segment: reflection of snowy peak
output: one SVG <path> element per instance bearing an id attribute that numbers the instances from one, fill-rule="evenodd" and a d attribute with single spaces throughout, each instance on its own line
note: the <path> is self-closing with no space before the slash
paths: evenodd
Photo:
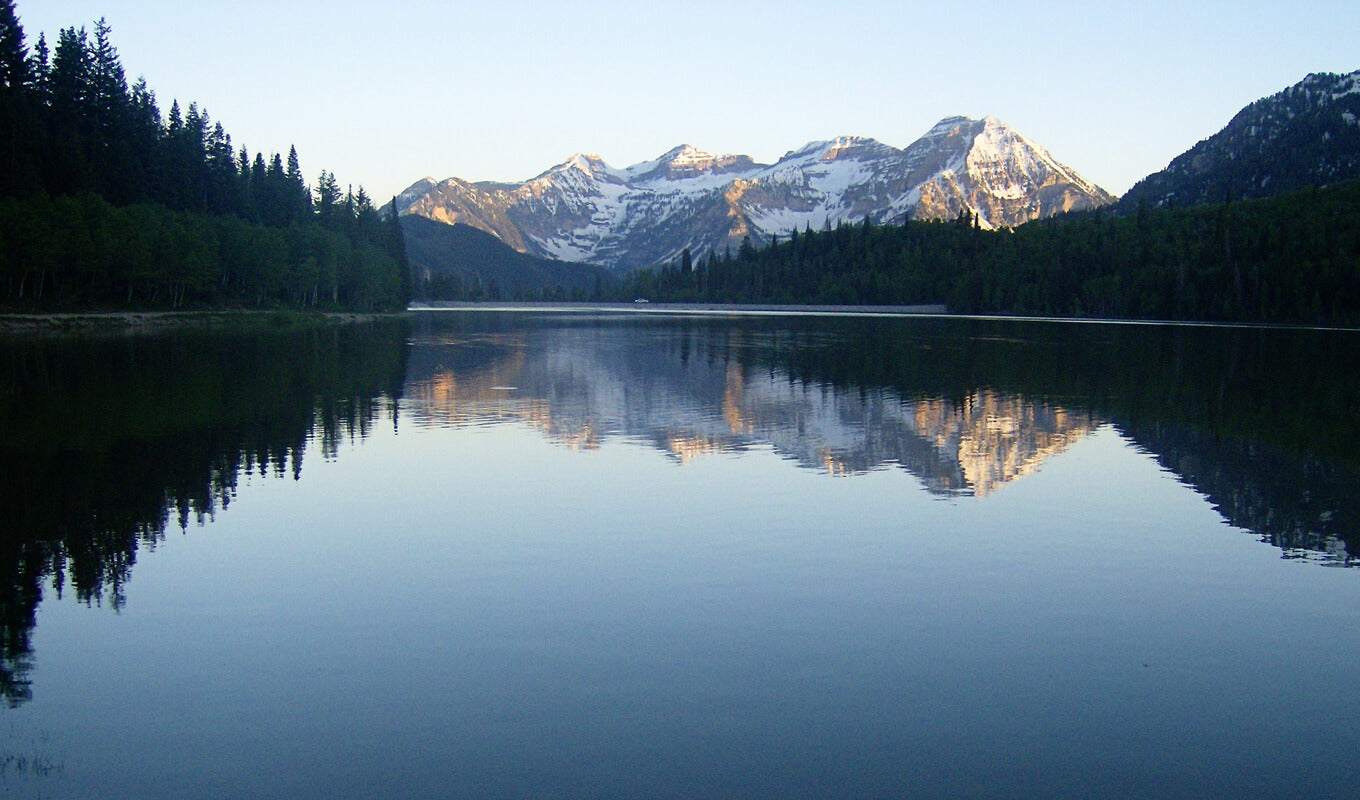
<path id="1" fill-rule="evenodd" d="M 438 183 L 424 178 L 397 197 L 399 211 L 448 223 L 461 222 L 491 232 L 516 249 L 539 256 L 623 268 L 650 266 L 677 259 L 686 247 L 696 256 L 739 244 L 747 235 L 758 243 L 792 231 L 861 221 L 898 222 L 909 214 L 917 218 L 953 218 L 966 209 L 985 227 L 1011 226 L 1068 210 L 1093 207 L 1112 202 L 1109 195 L 1052 158 L 1046 151 L 991 116 L 980 121 L 951 116 L 903 151 L 868 138 L 846 137 L 809 144 L 766 166 L 746 156 L 712 154 L 685 144 L 653 160 L 620 169 L 610 167 L 599 156 L 579 154 L 521 184 L 470 183 L 454 178 Z"/>
<path id="2" fill-rule="evenodd" d="M 808 383 L 781 368 L 744 366 L 736 357 L 718 355 L 719 340 L 709 340 L 687 360 L 644 339 L 620 342 L 617 332 L 583 329 L 554 331 L 552 338 L 516 335 L 442 342 L 419 337 L 404 393 L 404 412 L 422 424 L 459 426 L 511 421 L 526 423 L 558 443 L 576 449 L 596 449 L 609 437 L 621 436 L 650 443 L 683 464 L 704 453 L 741 451 L 766 447 L 799 466 L 838 475 L 856 474 L 896 465 L 916 476 L 926 490 L 936 494 L 985 496 L 1032 472 L 1104 423 L 1090 414 L 982 389 L 960 398 L 905 398 L 888 389 Z M 726 344 L 739 349 L 740 338 Z"/>

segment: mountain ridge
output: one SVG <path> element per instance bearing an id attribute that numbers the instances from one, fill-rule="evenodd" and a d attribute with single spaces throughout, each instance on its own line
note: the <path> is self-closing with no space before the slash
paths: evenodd
<path id="1" fill-rule="evenodd" d="M 1345 74 L 1313 72 L 1297 83 L 1241 108 L 1220 131 L 1202 140 L 1172 160 L 1165 169 L 1155 172 L 1135 184 L 1119 201 L 1120 211 L 1134 211 L 1140 204 L 1153 207 L 1180 206 L 1268 197 L 1360 177 L 1360 70 Z"/>
<path id="2" fill-rule="evenodd" d="M 577 153 L 521 183 L 420 179 L 396 198 L 398 213 L 482 228 L 518 251 L 543 258 L 586 263 L 625 270 L 675 261 L 686 248 L 696 257 L 710 251 L 734 248 L 749 237 L 755 244 L 799 230 L 863 221 L 899 222 L 905 218 L 952 218 L 966 212 L 982 227 L 1007 227 L 1064 211 L 1100 207 L 1115 199 L 1056 159 L 1043 148 L 992 116 L 977 120 L 955 115 L 942 120 L 902 150 L 868 137 L 844 136 L 809 143 L 788 152 L 773 164 L 759 164 L 747 155 L 715 154 L 689 144 L 678 145 L 654 159 L 621 168 L 610 167 L 598 154 Z"/>

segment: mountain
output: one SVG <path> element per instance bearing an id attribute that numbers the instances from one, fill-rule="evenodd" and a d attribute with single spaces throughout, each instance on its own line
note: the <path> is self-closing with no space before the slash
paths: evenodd
<path id="1" fill-rule="evenodd" d="M 501 294 L 508 299 L 524 293 L 542 294 L 559 290 L 564 297 L 594 291 L 601 283 L 609 280 L 608 274 L 599 267 L 540 258 L 516 251 L 490 233 L 460 223 L 451 225 L 416 216 L 404 216 L 401 220 L 417 296 L 426 299 L 453 299 L 464 295 L 454 289 L 480 283 L 486 291 Z"/>
<path id="2" fill-rule="evenodd" d="M 1179 206 L 1271 196 L 1360 177 L 1360 70 L 1344 75 L 1328 73 L 1312 74 L 1294 86 L 1250 104 L 1235 115 L 1225 128 L 1174 159 L 1169 166 L 1137 183 L 1120 199 L 1120 210 L 1135 210 L 1141 203 L 1154 207 L 1172 205 Z"/>
<path id="3" fill-rule="evenodd" d="M 772 165 L 759 164 L 744 155 L 715 155 L 685 144 L 647 162 L 620 169 L 609 166 L 598 155 L 578 154 L 524 183 L 471 183 L 455 178 L 439 182 L 427 177 L 400 194 L 396 201 L 399 212 L 450 224 L 461 223 L 492 233 L 512 248 L 536 256 L 624 269 L 652 266 L 678 259 L 687 247 L 696 258 L 709 251 L 738 247 L 747 236 L 756 244 L 798 230 L 864 221 L 896 222 L 906 218 L 956 218 L 962 210 L 975 215 L 981 227 L 1004 227 L 1070 210 L 1097 207 L 1114 201 L 1111 196 L 1054 159 L 1048 152 L 992 116 L 979 120 L 950 116 L 903 150 L 868 138 L 850 137 L 811 143 L 784 156 Z"/>

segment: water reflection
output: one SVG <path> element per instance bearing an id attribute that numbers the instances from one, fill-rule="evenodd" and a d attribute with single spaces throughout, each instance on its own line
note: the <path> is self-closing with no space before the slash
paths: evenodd
<path id="1" fill-rule="evenodd" d="M 1357 471 L 1349 466 L 1321 458 L 1301 457 L 1251 439 L 1232 437 L 1152 422 L 1124 423 L 1130 438 L 1156 457 L 1159 463 L 1205 496 L 1230 524 L 1255 532 L 1260 540 L 1282 549 L 1285 558 L 1315 561 L 1334 566 L 1355 566 L 1360 555 L 1360 540 L 1356 526 L 1360 516 Z"/>
<path id="2" fill-rule="evenodd" d="M 300 477 L 306 452 L 333 458 L 340 443 L 401 414 L 423 426 L 528 425 L 564 447 L 590 452 L 615 437 L 652 446 L 682 467 L 697 459 L 767 447 L 797 467 L 840 476 L 902 469 L 937 496 L 986 498 L 1043 467 L 1092 432 L 1108 425 L 1214 504 L 1223 518 L 1296 558 L 1349 567 L 1360 552 L 1360 386 L 1360 341 L 1351 333 L 1058 324 L 963 320 L 650 318 L 461 313 L 421 315 L 410 330 L 403 324 L 278 333 L 192 334 L 113 340 L 0 343 L 0 691 L 11 704 L 28 698 L 34 614 L 46 591 L 117 608 L 138 553 L 164 538 L 166 530 L 209 518 L 231 502 L 245 474 Z"/>
<path id="3" fill-rule="evenodd" d="M 844 476 L 885 468 L 904 468 L 934 494 L 984 497 L 1033 472 L 1102 425 L 1109 424 L 1214 503 L 1227 520 L 1296 556 L 1349 566 L 1360 549 L 1356 439 L 1359 365 L 1353 333 L 959 320 L 808 319 L 647 319 L 435 314 L 420 320 L 409 378 L 408 407 L 421 424 L 461 426 L 520 420 L 567 447 L 591 450 L 612 435 L 647 442 L 682 464 L 702 455 L 767 446 L 802 467 Z"/>
<path id="4" fill-rule="evenodd" d="M 554 441 L 575 449 L 594 449 L 609 435 L 647 441 L 683 465 L 700 455 L 768 446 L 799 466 L 847 476 L 896 465 L 916 475 L 930 492 L 984 496 L 1027 473 L 1104 422 L 1087 412 L 980 388 L 959 398 L 905 397 L 888 388 L 863 385 L 843 387 L 799 376 L 774 363 L 756 361 L 747 337 L 760 340 L 758 332 L 720 327 L 695 329 L 676 341 L 664 332 L 605 326 L 503 333 L 464 331 L 457 337 L 426 328 L 418 340 L 407 393 L 409 413 L 423 424 L 461 426 L 517 420 L 537 428 Z"/>
<path id="5" fill-rule="evenodd" d="M 0 692 L 11 705 L 29 698 L 30 636 L 43 592 L 72 593 L 81 603 L 122 607 L 125 585 L 140 550 L 156 546 L 169 528 L 203 522 L 231 503 L 241 479 L 250 473 L 299 479 L 307 450 L 332 458 L 341 441 L 364 434 L 385 413 L 394 414 L 404 378 L 405 325 L 376 325 L 287 332 L 183 333 L 171 336 L 0 342 L 0 509 Z"/>

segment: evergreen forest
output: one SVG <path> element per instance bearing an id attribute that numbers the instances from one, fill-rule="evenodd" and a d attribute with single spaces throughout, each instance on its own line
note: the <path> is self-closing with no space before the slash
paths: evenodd
<path id="1" fill-rule="evenodd" d="M 53 44 L 42 33 L 30 48 L 13 0 L 0 0 L 0 307 L 12 310 L 74 310 L 134 308 L 269 308 L 387 310 L 404 308 L 411 290 L 403 239 L 397 220 L 383 217 L 363 188 L 342 190 L 335 174 L 322 170 L 314 189 L 305 182 L 295 147 L 286 156 L 235 148 L 224 126 L 194 101 L 183 108 L 176 99 L 164 114 L 144 78 L 129 85 L 106 22 L 60 30 Z"/>
<path id="2" fill-rule="evenodd" d="M 1121 216 L 1108 209 L 1062 215 L 1009 229 L 982 230 L 966 211 L 953 221 L 908 221 L 899 225 L 854 224 L 821 231 L 809 230 L 756 246 L 748 238 L 735 253 L 711 253 L 694 260 L 686 250 L 679 263 L 634 273 L 613 292 L 612 299 L 642 298 L 665 302 L 817 304 L 944 304 L 955 313 L 1338 325 L 1360 325 L 1360 180 L 1278 197 L 1181 208 L 1140 208 Z"/>

